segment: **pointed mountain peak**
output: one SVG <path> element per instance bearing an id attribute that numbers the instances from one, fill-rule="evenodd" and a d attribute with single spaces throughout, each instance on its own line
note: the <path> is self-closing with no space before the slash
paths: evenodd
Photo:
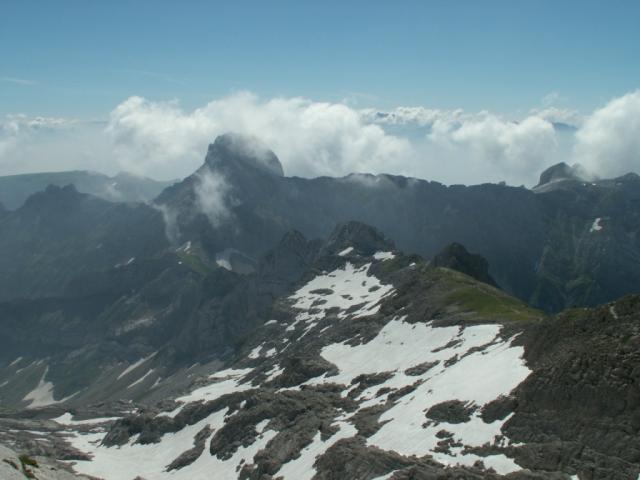
<path id="1" fill-rule="evenodd" d="M 358 253 L 364 255 L 372 255 L 377 252 L 394 250 L 394 244 L 385 238 L 383 234 L 373 227 L 357 221 L 352 221 L 340 224 L 338 224 L 329 237 L 323 249 L 323 253 L 332 254 L 336 254 L 347 249 L 352 248 Z"/>
<path id="2" fill-rule="evenodd" d="M 561 162 L 546 169 L 541 175 L 537 187 L 558 181 L 569 180 L 583 181 L 588 179 L 590 177 L 584 167 L 577 163 L 571 166 L 564 162 Z"/>
<path id="3" fill-rule="evenodd" d="M 217 137 L 213 144 L 209 145 L 205 163 L 213 168 L 222 165 L 239 165 L 256 169 L 262 172 L 278 176 L 284 176 L 284 172 L 281 164 L 277 156 L 261 141 L 256 137 L 234 133 L 227 133 Z"/>
<path id="4" fill-rule="evenodd" d="M 58 200 L 58 201 L 74 199 L 87 196 L 84 194 L 80 193 L 72 183 L 63 187 L 56 185 L 48 185 L 43 191 L 35 193 L 28 198 L 26 203 L 32 202 L 49 201 L 53 201 Z"/>
<path id="5" fill-rule="evenodd" d="M 50 184 L 46 187 L 44 191 L 37 192 L 28 197 L 22 208 L 39 207 L 45 207 L 57 205 L 65 205 L 71 202 L 75 202 L 82 198 L 89 196 L 79 192 L 73 184 L 69 184 L 62 187 Z"/>
<path id="6" fill-rule="evenodd" d="M 461 244 L 454 242 L 447 246 L 442 250 L 432 259 L 431 264 L 438 267 L 443 267 L 458 271 L 487 284 L 498 287 L 496 283 L 489 273 L 489 265 L 487 261 L 483 256 L 471 253 Z"/>

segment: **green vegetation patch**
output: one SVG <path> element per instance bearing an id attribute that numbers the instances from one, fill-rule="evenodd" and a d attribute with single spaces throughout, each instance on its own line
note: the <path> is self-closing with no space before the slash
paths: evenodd
<path id="1" fill-rule="evenodd" d="M 474 313 L 483 318 L 494 318 L 502 320 L 507 320 L 522 321 L 540 319 L 544 314 L 524 304 L 518 300 L 493 287 L 469 279 L 469 282 L 457 282 L 450 285 L 451 289 L 445 298 L 445 303 L 450 304 L 466 312 Z"/>
<path id="2" fill-rule="evenodd" d="M 34 468 L 38 468 L 38 464 L 36 460 L 32 458 L 25 454 L 19 455 L 19 459 L 21 463 L 23 472 L 26 477 L 31 479 L 35 479 L 36 477 L 30 467 Z"/>
<path id="3" fill-rule="evenodd" d="M 179 251 L 177 254 L 182 262 L 188 267 L 192 270 L 199 274 L 203 276 L 207 276 L 213 269 L 208 265 L 196 254 L 190 253 L 183 251 Z"/>

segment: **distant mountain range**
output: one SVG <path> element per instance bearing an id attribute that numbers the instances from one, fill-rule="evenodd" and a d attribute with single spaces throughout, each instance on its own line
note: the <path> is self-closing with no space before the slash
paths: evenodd
<path id="1" fill-rule="evenodd" d="M 175 181 L 159 181 L 123 172 L 111 177 L 100 173 L 87 171 L 68 171 L 66 172 L 54 172 L 0 176 L 0 202 L 6 209 L 14 210 L 23 205 L 27 198 L 35 193 L 45 190 L 50 185 L 62 187 L 71 184 L 80 192 L 90 194 L 114 202 L 147 202 L 152 200 L 165 188 Z"/>
<path id="2" fill-rule="evenodd" d="M 0 260 L 0 300 L 63 295 L 76 275 L 107 270 L 131 258 L 152 258 L 171 245 L 176 248 L 189 242 L 210 262 L 234 250 L 236 259 L 243 257 L 248 269 L 290 230 L 297 230 L 308 238 L 325 238 L 337 223 L 355 220 L 374 226 L 394 240 L 403 251 L 429 258 L 454 241 L 487 258 L 492 277 L 501 288 L 536 307 L 555 312 L 570 306 L 593 306 L 633 292 L 640 283 L 640 177 L 632 173 L 616 179 L 587 180 L 579 168 L 559 164 L 542 173 L 540 184 L 531 190 L 494 184 L 446 186 L 435 182 L 389 175 L 350 175 L 346 177 L 306 179 L 286 176 L 275 154 L 253 140 L 234 134 L 219 137 L 210 147 L 204 164 L 195 174 L 162 190 L 154 181 L 125 176 L 112 179 L 83 172 L 6 177 L 0 178 L 0 196 L 14 199 L 4 206 L 20 204 L 18 193 L 42 184 L 43 188 L 15 210 L 0 210 L 0 249 L 12 253 Z M 146 198 L 145 204 L 102 202 L 94 197 L 108 197 L 103 189 L 117 178 L 127 178 L 120 191 L 129 198 Z M 55 177 L 57 183 L 77 179 L 93 196 L 82 195 L 82 188 L 46 188 L 44 184 Z M 161 191 L 154 201 L 147 200 L 154 191 Z"/>
<path id="3" fill-rule="evenodd" d="M 0 442 L 13 448 L 5 453 L 20 474 L 38 467 L 23 464 L 13 451 L 78 462 L 75 471 L 106 479 L 209 478 L 275 479 L 332 478 L 405 480 L 410 478 L 635 479 L 639 475 L 638 328 L 640 283 L 640 178 L 633 173 L 614 179 L 588 179 L 578 166 L 556 165 L 541 174 L 540 183 L 532 190 L 492 184 L 461 186 L 390 175 L 356 175 L 310 179 L 287 177 L 276 155 L 254 139 L 230 134 L 216 138 L 198 172 L 138 202 L 99 198 L 100 186 L 45 185 L 20 202 L 17 186 L 0 218 Z M 0 185 L 19 185 L 15 177 L 2 177 Z"/>

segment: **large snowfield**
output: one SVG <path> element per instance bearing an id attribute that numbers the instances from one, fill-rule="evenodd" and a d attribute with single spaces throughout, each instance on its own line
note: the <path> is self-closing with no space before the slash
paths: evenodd
<path id="1" fill-rule="evenodd" d="M 481 407 L 502 395 L 506 395 L 531 373 L 524 363 L 522 347 L 512 345 L 512 339 L 501 337 L 501 326 L 497 324 L 439 327 L 426 323 L 407 323 L 404 318 L 390 318 L 374 338 L 364 344 L 350 345 L 346 341 L 324 345 L 320 355 L 338 368 L 337 375 L 312 378 L 306 384 L 336 383 L 344 385 L 343 397 L 354 387 L 352 380 L 363 374 L 387 373 L 385 382 L 363 390 L 356 398 L 361 409 L 387 402 L 388 394 L 404 387 L 415 386 L 412 392 L 398 398 L 380 417 L 381 428 L 367 439 L 367 444 L 403 455 L 430 456 L 446 465 L 472 465 L 479 460 L 502 474 L 520 470 L 515 461 L 501 454 L 482 457 L 466 452 L 464 448 L 509 442 L 500 435 L 504 421 L 485 423 L 479 413 Z M 105 432 L 98 428 L 92 432 L 74 432 L 70 440 L 73 446 L 92 455 L 92 460 L 75 462 L 77 472 L 112 480 L 129 480 L 137 475 L 149 479 L 171 478 L 196 480 L 208 478 L 235 479 L 242 466 L 253 463 L 254 456 L 278 433 L 267 427 L 267 420 L 258 425 L 258 435 L 252 444 L 239 447 L 230 459 L 222 460 L 210 454 L 207 441 L 204 451 L 195 462 L 181 469 L 167 472 L 166 467 L 183 452 L 192 448 L 195 435 L 208 425 L 214 434 L 231 417 L 225 408 L 177 432 L 163 435 L 159 443 L 147 445 L 137 444 L 135 437 L 121 447 L 101 446 Z M 290 298 L 298 313 L 292 325 L 304 323 L 304 335 L 325 316 L 327 310 L 338 308 L 337 321 L 374 315 L 385 297 L 393 294 L 393 287 L 385 284 L 369 273 L 370 263 L 358 268 L 347 262 L 344 268 L 322 273 L 295 292 Z M 351 419 L 355 411 L 335 419 L 336 433 L 322 440 L 318 431 L 310 444 L 303 448 L 298 457 L 284 464 L 276 474 L 287 480 L 311 479 L 315 473 L 314 462 L 339 440 L 358 435 Z M 211 384 L 200 387 L 177 399 L 181 403 L 213 400 L 229 393 L 257 388 L 244 378 L 252 372 L 252 368 L 224 370 L 211 375 Z M 467 420 L 459 423 L 429 422 L 425 414 L 430 407 L 449 400 L 457 400 L 473 411 Z M 437 449 L 439 438 L 435 434 L 443 430 L 449 432 L 456 445 L 446 453 Z M 258 346 L 247 355 L 248 359 L 258 360 L 264 347 Z M 71 416 L 62 416 L 59 421 L 73 426 Z M 425 365 L 430 367 L 409 374 L 406 370 Z M 282 373 L 282 369 L 274 368 L 270 380 Z M 174 416 L 180 411 L 181 406 L 172 412 L 159 414 Z M 385 253 L 377 260 L 384 261 L 392 257 Z M 269 351 L 267 357 L 276 355 L 275 351 Z"/>

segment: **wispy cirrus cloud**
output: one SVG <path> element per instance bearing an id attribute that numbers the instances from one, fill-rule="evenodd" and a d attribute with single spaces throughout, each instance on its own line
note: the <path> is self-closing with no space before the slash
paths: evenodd
<path id="1" fill-rule="evenodd" d="M 12 83 L 13 84 L 25 86 L 33 86 L 38 84 L 39 83 L 33 80 L 32 80 L 14 77 L 8 76 L 0 76 L 0 82 Z"/>
<path id="2" fill-rule="evenodd" d="M 185 87 L 189 86 L 182 80 L 176 78 L 170 75 L 164 73 L 146 70 L 134 69 L 116 69 L 112 72 L 118 73 L 122 73 L 135 76 L 140 77 L 157 80 L 168 83 Z"/>

